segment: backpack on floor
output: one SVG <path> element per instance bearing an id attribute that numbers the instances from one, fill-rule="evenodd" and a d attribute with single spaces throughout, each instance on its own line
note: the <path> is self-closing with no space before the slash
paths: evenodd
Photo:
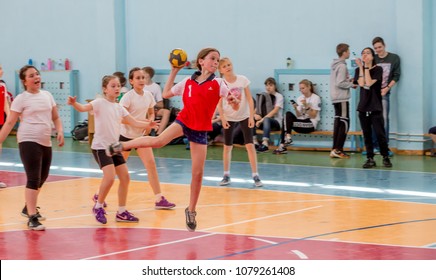
<path id="1" fill-rule="evenodd" d="M 84 140 L 88 135 L 88 120 L 84 120 L 83 122 L 79 122 L 73 129 L 71 132 L 73 140 L 79 140 L 77 141 Z"/>

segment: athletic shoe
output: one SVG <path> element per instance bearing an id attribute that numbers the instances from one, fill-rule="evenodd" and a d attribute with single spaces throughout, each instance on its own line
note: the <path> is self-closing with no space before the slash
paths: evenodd
<path id="1" fill-rule="evenodd" d="M 28 226 L 29 229 L 32 230 L 40 231 L 45 230 L 45 226 L 40 223 L 38 218 L 36 214 L 29 217 Z"/>
<path id="2" fill-rule="evenodd" d="M 267 146 L 263 144 L 261 144 L 257 150 L 259 152 L 267 152 L 268 150 L 268 146 Z"/>
<path id="3" fill-rule="evenodd" d="M 221 186 L 225 186 L 229 185 L 231 181 L 229 176 L 228 175 L 224 175 L 222 180 L 221 181 L 219 185 Z"/>
<path id="4" fill-rule="evenodd" d="M 365 168 L 372 168 L 376 166 L 376 163 L 373 158 L 367 158 L 367 160 L 362 167 Z"/>
<path id="5" fill-rule="evenodd" d="M 6 188 L 7 186 L 4 182 L 0 182 L 0 188 Z"/>
<path id="6" fill-rule="evenodd" d="M 260 179 L 259 176 L 258 177 L 257 175 L 253 177 L 254 182 L 254 186 L 257 187 L 263 187 L 263 184 Z"/>
<path id="7" fill-rule="evenodd" d="M 93 198 L 92 199 L 95 204 L 98 200 L 98 194 L 94 194 Z M 103 204 L 103 208 L 104 206 L 106 209 L 107 205 L 107 204 L 104 200 Z"/>
<path id="8" fill-rule="evenodd" d="M 121 154 L 122 150 L 123 152 L 123 147 L 121 143 L 119 142 L 117 142 L 112 144 L 108 147 L 107 147 L 105 151 L 107 156 L 111 157 L 116 154 Z"/>
<path id="9" fill-rule="evenodd" d="M 35 216 L 39 219 L 37 220 L 43 221 L 47 219 L 41 215 L 38 209 L 40 209 L 40 207 L 36 207 L 36 214 L 32 216 Z M 21 214 L 23 217 L 30 218 L 28 214 L 27 206 L 26 204 L 22 210 Z"/>
<path id="10" fill-rule="evenodd" d="M 260 146 L 259 143 L 254 143 L 254 144 L 256 151 L 259 147 Z"/>
<path id="11" fill-rule="evenodd" d="M 196 220 L 195 219 L 197 213 L 196 212 L 196 211 L 191 212 L 187 207 L 185 210 L 186 222 L 186 224 L 188 231 L 192 231 L 191 232 L 195 231 L 197 224 Z"/>
<path id="12" fill-rule="evenodd" d="M 349 158 L 351 157 L 347 154 L 341 151 L 339 151 L 335 149 L 333 149 L 330 154 L 330 157 L 333 158 Z"/>
<path id="13" fill-rule="evenodd" d="M 97 221 L 103 224 L 106 224 L 107 222 L 107 220 L 105 216 L 106 214 L 105 210 L 102 208 L 95 208 L 95 206 L 92 210 Z"/>
<path id="14" fill-rule="evenodd" d="M 293 143 L 293 142 L 292 138 L 285 138 L 284 143 L 285 147 L 288 146 L 292 145 Z"/>
<path id="15" fill-rule="evenodd" d="M 116 221 L 119 222 L 124 222 L 135 223 L 139 222 L 139 219 L 133 215 L 133 214 L 126 210 L 121 214 L 117 212 L 116 217 Z"/>
<path id="16" fill-rule="evenodd" d="M 155 203 L 155 209 L 170 209 L 175 207 L 176 206 L 175 204 L 170 202 L 163 196 L 162 196 L 160 201 Z"/>
<path id="17" fill-rule="evenodd" d="M 389 158 L 390 157 L 384 157 L 383 159 L 383 163 L 384 167 L 392 167 L 392 164 Z"/>
<path id="18" fill-rule="evenodd" d="M 280 146 L 272 152 L 274 153 L 272 154 L 287 154 L 287 148 L 284 146 Z"/>

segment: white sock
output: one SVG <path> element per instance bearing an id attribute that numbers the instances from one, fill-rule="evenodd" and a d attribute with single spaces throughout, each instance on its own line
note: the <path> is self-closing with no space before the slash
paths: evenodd
<path id="1" fill-rule="evenodd" d="M 259 176 L 259 174 L 257 173 L 252 173 L 252 178 L 256 177 L 254 176 Z"/>
<path id="2" fill-rule="evenodd" d="M 94 208 L 99 209 L 99 208 L 103 208 L 103 204 L 102 204 L 97 201 Z"/>
<path id="3" fill-rule="evenodd" d="M 118 213 L 120 214 L 126 211 L 126 207 L 124 206 L 119 206 L 118 209 Z"/>
<path id="4" fill-rule="evenodd" d="M 155 199 L 157 203 L 158 202 L 162 199 L 162 195 L 163 194 L 159 193 L 155 195 Z"/>
<path id="5" fill-rule="evenodd" d="M 292 138 L 291 134 L 286 134 L 286 138 L 287 140 L 291 140 Z"/>
<path id="6" fill-rule="evenodd" d="M 225 175 L 230 176 L 230 171 L 224 171 L 224 174 L 222 175 L 227 176 Z"/>
<path id="7" fill-rule="evenodd" d="M 269 141 L 268 140 L 264 140 L 263 139 L 262 144 L 268 147 L 269 145 Z"/>

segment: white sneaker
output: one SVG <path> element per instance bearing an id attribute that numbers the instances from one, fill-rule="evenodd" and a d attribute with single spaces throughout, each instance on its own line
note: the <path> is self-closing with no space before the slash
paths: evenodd
<path id="1" fill-rule="evenodd" d="M 119 142 L 117 142 L 110 145 L 110 146 L 106 148 L 105 152 L 107 156 L 111 157 L 116 154 L 121 154 L 122 150 L 123 152 L 123 147 L 121 143 Z"/>
<path id="2" fill-rule="evenodd" d="M 6 188 L 7 186 L 5 183 L 0 181 L 0 188 Z"/>

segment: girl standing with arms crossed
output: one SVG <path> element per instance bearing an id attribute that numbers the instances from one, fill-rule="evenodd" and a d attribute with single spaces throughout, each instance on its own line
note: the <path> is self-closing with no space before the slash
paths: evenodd
<path id="1" fill-rule="evenodd" d="M 119 103 L 135 118 L 139 120 L 143 120 L 147 119 L 153 121 L 155 120 L 155 112 L 154 107 L 156 104 L 154 97 L 150 91 L 143 91 L 146 83 L 146 77 L 145 73 L 142 69 L 135 67 L 129 71 L 129 81 L 133 89 L 124 94 Z M 162 194 L 154 156 L 152 148 L 148 147 L 149 148 L 138 148 L 137 152 L 147 171 L 150 185 L 152 188 L 155 195 L 155 209 L 170 209 L 176 206 L 175 204 L 168 201 Z M 124 124 L 121 124 L 121 130 L 120 141 L 126 141 L 143 136 L 143 129 Z M 130 154 L 130 150 L 129 150 L 122 153 L 126 161 Z M 151 131 L 147 131 L 148 134 Z"/>
<path id="2" fill-rule="evenodd" d="M 17 138 L 20 155 L 26 174 L 27 179 L 25 191 L 25 205 L 22 211 L 22 215 L 28 217 L 28 228 L 31 230 L 45 230 L 45 226 L 39 222 L 45 218 L 41 216 L 37 209 L 37 202 L 40 191 L 49 174 L 49 170 L 52 158 L 52 152 L 51 133 L 52 129 L 51 124 L 53 122 L 56 128 L 58 145 L 63 147 L 64 141 L 63 128 L 53 96 L 47 91 L 41 89 L 41 79 L 39 71 L 33 66 L 23 66 L 19 72 L 19 76 L 25 91 L 17 96 L 11 106 L 9 115 L 5 123 L 0 132 L 0 143 L 3 142 L 14 126 L 18 119 L 20 119 L 20 124 L 17 133 Z"/>
<path id="3" fill-rule="evenodd" d="M 254 102 L 249 87 L 250 81 L 244 76 L 235 74 L 233 70 L 233 65 L 230 59 L 226 57 L 221 59 L 219 63 L 219 71 L 226 82 L 230 90 L 230 94 L 239 102 L 239 110 L 234 110 L 233 107 L 226 102 L 221 102 L 217 105 L 221 107 L 222 112 L 221 121 L 224 128 L 224 142 L 223 157 L 224 173 L 222 181 L 220 183 L 221 186 L 230 185 L 230 172 L 231 158 L 233 146 L 233 133 L 238 123 L 244 137 L 244 144 L 246 148 L 251 168 L 255 187 L 262 187 L 263 185 L 259 177 L 257 166 L 257 156 L 253 141 L 254 113 Z"/>
<path id="4" fill-rule="evenodd" d="M 118 140 L 120 136 L 120 132 L 121 122 L 145 129 L 150 129 L 156 127 L 156 123 L 147 121 L 139 121 L 132 117 L 125 108 L 115 102 L 120 93 L 121 85 L 117 77 L 111 75 L 109 76 L 104 76 L 102 80 L 103 98 L 98 98 L 87 104 L 81 104 L 76 101 L 76 97 L 68 97 L 68 104 L 74 107 L 77 111 L 82 112 L 94 111 L 95 121 L 95 133 L 91 148 L 95 159 L 104 173 L 99 190 L 98 198 L 92 210 L 97 221 L 103 224 L 107 224 L 106 213 L 103 208 L 104 202 L 115 180 L 115 176 L 118 176 L 119 181 L 118 198 L 118 210 L 116 217 L 116 222 L 137 222 L 140 220 L 127 210 L 126 206 L 128 187 L 130 180 L 126 163 L 122 155 L 118 154 L 111 157 L 106 155 L 105 149 L 109 144 Z"/>
<path id="5" fill-rule="evenodd" d="M 200 51 L 197 56 L 196 63 L 199 70 L 190 77 L 185 79 L 173 86 L 177 74 L 181 68 L 172 68 L 164 88 L 163 97 L 168 98 L 178 95 L 183 95 L 183 108 L 178 115 L 175 121 L 157 137 L 144 136 L 127 142 L 113 144 L 108 147 L 107 152 L 113 154 L 136 147 L 150 147 L 157 148 L 162 147 L 175 138 L 185 135 L 190 142 L 190 146 L 192 165 L 192 176 L 190 188 L 190 199 L 189 206 L 185 209 L 186 223 L 188 231 L 195 231 L 197 225 L 196 218 L 196 207 L 201 189 L 207 150 L 207 132 L 212 130 L 212 125 L 211 121 L 216 107 L 222 97 L 227 97 L 228 93 L 228 89 L 223 79 L 215 77 L 214 72 L 217 70 L 220 56 L 219 51 L 213 48 L 205 48 Z M 233 99 L 229 100 L 237 110 L 238 105 Z"/>

